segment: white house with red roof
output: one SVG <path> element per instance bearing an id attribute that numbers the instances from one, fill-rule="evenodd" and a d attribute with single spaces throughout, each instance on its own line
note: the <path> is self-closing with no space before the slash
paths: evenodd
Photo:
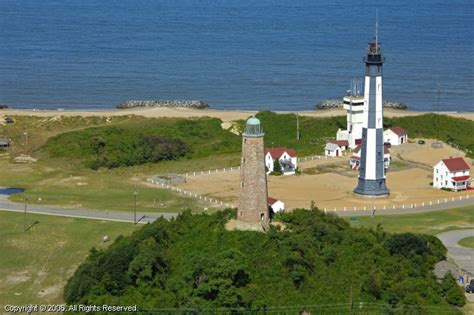
<path id="1" fill-rule="evenodd" d="M 273 212 L 276 213 L 284 210 L 285 208 L 285 204 L 280 200 L 270 197 L 268 197 L 267 200 L 268 205 Z"/>
<path id="2" fill-rule="evenodd" d="M 356 146 L 352 151 L 352 156 L 351 156 L 349 161 L 350 165 L 353 170 L 359 170 L 360 163 L 361 149 L 361 145 Z M 384 166 L 386 170 L 389 166 L 391 161 L 391 155 L 389 150 L 387 146 L 384 146 Z"/>
<path id="3" fill-rule="evenodd" d="M 274 171 L 274 161 L 279 161 L 283 175 L 294 175 L 297 167 L 297 159 L 296 150 L 284 147 L 278 147 L 276 148 L 265 148 L 265 164 L 268 170 L 267 173 L 268 174 Z"/>
<path id="4" fill-rule="evenodd" d="M 433 187 L 438 189 L 443 188 L 447 188 L 455 190 L 453 191 L 465 190 L 470 188 L 470 167 L 462 157 L 458 157 L 454 158 L 450 157 L 449 159 L 444 159 L 438 162 L 433 168 Z"/>
<path id="5" fill-rule="evenodd" d="M 392 145 L 399 145 L 405 143 L 407 143 L 408 139 L 407 131 L 399 126 L 395 126 L 384 131 L 384 141 L 385 143 L 389 143 Z"/>

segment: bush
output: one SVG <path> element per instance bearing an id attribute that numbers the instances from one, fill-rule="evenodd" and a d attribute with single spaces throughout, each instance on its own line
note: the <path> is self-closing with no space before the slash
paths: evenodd
<path id="1" fill-rule="evenodd" d="M 426 312 L 425 305 L 436 304 L 442 307 L 450 303 L 461 306 L 462 302 L 451 280 L 444 280 L 442 284 L 437 283 L 431 271 L 434 265 L 447 251 L 435 237 L 411 234 L 393 235 L 386 233 L 379 227 L 376 231 L 352 228 L 346 221 L 334 215 L 327 215 L 314 208 L 310 210 L 298 209 L 290 213 L 280 213 L 274 216 L 286 224 L 284 230 L 272 226 L 267 233 L 248 231 L 225 231 L 224 224 L 231 218 L 235 218 L 235 211 L 229 210 L 212 214 L 193 215 L 187 211 L 171 221 L 159 220 L 142 228 L 131 236 L 119 239 L 107 249 L 102 252 L 93 251 L 85 263 L 79 267 L 66 286 L 65 297 L 67 303 L 111 304 L 115 301 L 134 302 L 142 311 L 164 308 L 194 310 L 198 314 L 210 309 L 224 308 L 229 312 L 261 311 L 266 306 L 276 307 L 292 305 L 304 305 L 337 304 L 347 298 L 347 283 L 351 284 L 353 300 L 363 302 L 361 312 L 367 313 L 366 302 L 375 302 L 380 306 L 397 311 L 417 309 L 420 313 Z"/>

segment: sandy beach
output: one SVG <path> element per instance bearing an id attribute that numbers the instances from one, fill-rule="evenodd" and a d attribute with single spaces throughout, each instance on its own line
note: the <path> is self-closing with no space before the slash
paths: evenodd
<path id="1" fill-rule="evenodd" d="M 201 117 L 212 117 L 219 118 L 224 122 L 228 122 L 241 119 L 245 119 L 258 111 L 237 111 L 209 109 L 173 108 L 166 108 L 141 108 L 121 110 L 116 109 L 87 111 L 88 110 L 22 110 L 12 109 L 0 110 L 0 116 L 7 116 L 22 115 L 43 117 L 62 116 L 81 116 L 85 117 L 94 116 L 109 116 L 136 115 L 155 118 L 170 117 L 180 118 Z M 303 116 L 318 117 L 322 117 L 341 116 L 346 114 L 345 109 L 329 109 L 327 110 L 321 110 L 293 112 Z M 384 109 L 384 117 L 414 116 L 429 113 L 427 112 L 403 111 L 404 110 Z M 441 114 L 445 114 L 449 116 L 468 119 L 474 121 L 474 112 L 441 112 Z M 291 113 L 285 111 L 284 113 Z"/>

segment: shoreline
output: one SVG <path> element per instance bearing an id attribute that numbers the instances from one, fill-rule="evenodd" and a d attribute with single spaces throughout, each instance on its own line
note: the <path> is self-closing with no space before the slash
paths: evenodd
<path id="1" fill-rule="evenodd" d="M 85 117 L 98 116 L 120 116 L 135 115 L 153 118 L 172 118 L 210 117 L 219 118 L 224 122 L 230 122 L 235 120 L 244 119 L 260 111 L 254 110 L 245 110 L 213 109 L 214 108 L 199 109 L 179 107 L 157 107 L 153 108 L 143 108 L 121 109 L 112 108 L 108 109 L 70 109 L 50 110 L 28 109 L 4 109 L 0 110 L 0 116 L 32 116 L 43 117 L 66 116 L 81 116 Z M 384 108 L 384 117 L 397 117 L 423 115 L 429 113 L 437 113 L 453 117 L 468 119 L 474 121 L 474 112 L 440 111 L 432 111 L 434 112 L 403 110 Z M 323 117 L 342 116 L 346 115 L 346 111 L 340 107 L 334 109 L 289 111 L 273 111 L 277 113 L 287 114 L 292 113 L 312 117 Z"/>

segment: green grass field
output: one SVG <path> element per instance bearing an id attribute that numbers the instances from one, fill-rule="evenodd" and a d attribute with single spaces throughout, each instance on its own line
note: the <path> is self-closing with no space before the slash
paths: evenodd
<path id="1" fill-rule="evenodd" d="M 0 305 L 11 304 L 17 305 L 34 303 L 63 303 L 62 294 L 63 288 L 66 282 L 80 263 L 84 261 L 91 247 L 102 248 L 109 245 L 118 235 L 128 235 L 138 228 L 132 224 L 115 222 L 69 218 L 41 215 L 28 214 L 26 221 L 30 224 L 36 221 L 40 222 L 27 232 L 23 232 L 23 214 L 8 212 L 0 212 Z M 106 243 L 102 243 L 103 235 L 108 235 L 111 240 Z"/>
<path id="2" fill-rule="evenodd" d="M 90 209 L 124 211 L 133 211 L 134 203 L 133 193 L 136 183 L 139 194 L 137 200 L 137 210 L 147 212 L 180 212 L 186 209 L 197 211 L 207 206 L 191 198 L 187 198 L 183 196 L 165 189 L 154 188 L 143 184 L 147 177 L 145 172 L 135 172 L 131 169 L 105 170 L 97 172 L 81 167 L 71 166 L 61 161 L 50 163 L 46 161 L 30 164 L 16 164 L 0 159 L 0 166 L 2 173 L 0 180 L 0 186 L 26 188 L 25 194 L 17 194 L 10 197 L 12 201 L 21 202 L 26 193 L 31 204 L 51 205 Z"/>
<path id="3" fill-rule="evenodd" d="M 376 228 L 379 223 L 385 231 L 395 233 L 401 233 L 405 232 L 420 233 L 435 235 L 442 232 L 459 229 L 474 228 L 474 206 L 462 208 L 413 214 L 391 215 L 386 215 L 376 214 L 373 218 L 369 216 L 363 216 L 357 217 L 357 221 L 350 220 L 352 226 L 357 226 L 371 228 Z"/>
<path id="4" fill-rule="evenodd" d="M 474 248 L 474 237 L 468 237 L 463 239 L 462 239 L 457 243 L 461 246 L 469 248 Z"/>

